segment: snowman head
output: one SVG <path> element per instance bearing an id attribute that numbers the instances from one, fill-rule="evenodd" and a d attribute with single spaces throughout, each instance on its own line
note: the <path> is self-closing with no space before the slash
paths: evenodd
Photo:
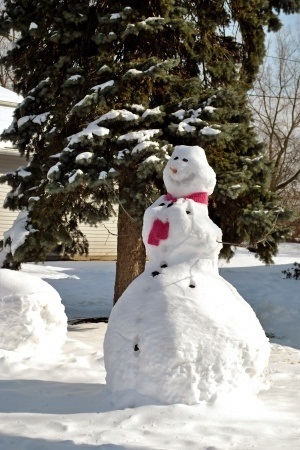
<path id="1" fill-rule="evenodd" d="M 208 163 L 204 150 L 198 146 L 189 146 L 181 145 L 175 147 L 174 151 L 167 164 L 163 172 L 163 179 L 168 192 L 177 198 L 184 197 L 191 194 L 201 192 L 207 192 L 209 196 L 212 193 L 216 183 L 216 177 L 215 173 Z"/>

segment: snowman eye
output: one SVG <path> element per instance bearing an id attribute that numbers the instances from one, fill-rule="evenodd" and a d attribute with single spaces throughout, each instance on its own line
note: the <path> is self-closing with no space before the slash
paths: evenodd
<path id="1" fill-rule="evenodd" d="M 188 159 L 184 158 L 183 159 L 184 162 L 188 162 Z"/>
<path id="2" fill-rule="evenodd" d="M 174 156 L 174 160 L 178 160 L 178 159 L 177 155 L 175 158 Z"/>

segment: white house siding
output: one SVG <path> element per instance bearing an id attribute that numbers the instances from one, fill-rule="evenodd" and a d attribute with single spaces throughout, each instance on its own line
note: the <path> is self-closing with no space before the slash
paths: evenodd
<path id="1" fill-rule="evenodd" d="M 0 134 L 11 125 L 15 108 L 20 101 L 23 99 L 15 93 L 1 86 L 0 87 Z M 0 176 L 11 171 L 15 171 L 20 165 L 27 165 L 26 159 L 20 157 L 17 151 L 12 148 L 12 143 L 7 141 L 0 141 Z M 7 184 L 0 184 L 0 240 L 3 236 L 3 232 L 10 228 L 18 213 L 3 208 L 3 203 L 10 189 Z"/>
<path id="2" fill-rule="evenodd" d="M 80 227 L 81 231 L 85 234 L 89 242 L 89 254 L 87 259 L 102 260 L 115 260 L 117 255 L 117 217 L 114 217 L 107 221 L 98 224 L 97 227 L 92 227 L 82 224 Z M 75 256 L 75 259 L 83 259 L 78 256 Z"/>
<path id="3" fill-rule="evenodd" d="M 18 213 L 18 212 L 11 211 L 3 208 L 3 204 L 10 187 L 6 184 L 0 184 L 0 238 L 2 240 L 3 232 L 10 228 L 12 224 Z M 6 173 L 11 171 L 15 171 L 18 167 L 23 165 L 27 165 L 26 159 L 20 157 L 16 152 L 16 156 L 11 154 L 5 150 L 1 152 L 0 148 L 0 176 Z"/>
<path id="4" fill-rule="evenodd" d="M 92 227 L 82 224 L 80 228 L 86 236 L 89 242 L 89 254 L 86 258 L 79 255 L 75 255 L 74 259 L 103 260 L 115 260 L 117 255 L 117 217 L 113 217 L 108 221 L 103 224 L 99 223 L 97 227 Z M 27 162 L 25 158 L 21 158 L 16 151 L 12 150 L 0 149 L 0 175 L 11 171 L 15 171 L 19 166 L 26 166 Z M 6 184 L 0 184 L 0 240 L 3 236 L 3 232 L 9 229 L 17 215 L 17 213 L 3 208 L 3 204 L 6 196 L 10 189 L 10 187 Z"/>

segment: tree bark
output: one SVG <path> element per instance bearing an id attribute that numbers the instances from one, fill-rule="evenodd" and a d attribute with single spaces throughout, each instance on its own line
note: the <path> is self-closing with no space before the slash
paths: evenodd
<path id="1" fill-rule="evenodd" d="M 145 265 L 146 253 L 141 234 L 142 232 L 142 220 L 134 220 L 129 216 L 130 212 L 124 210 L 122 205 L 119 206 L 118 227 L 117 255 L 116 274 L 114 296 L 114 305 L 118 300 L 119 298 L 128 286 L 140 273 L 144 271 Z"/>

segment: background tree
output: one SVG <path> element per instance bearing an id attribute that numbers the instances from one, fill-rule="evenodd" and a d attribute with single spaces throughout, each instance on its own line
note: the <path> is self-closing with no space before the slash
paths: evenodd
<path id="1" fill-rule="evenodd" d="M 259 132 L 259 137 L 265 145 L 265 155 L 272 164 L 272 174 L 270 180 L 270 189 L 279 193 L 282 203 L 289 206 L 296 214 L 298 218 L 294 224 L 298 230 L 296 234 L 300 232 L 300 109 L 300 23 L 294 30 L 289 29 L 280 31 L 273 40 L 269 42 L 267 54 L 272 56 L 265 59 L 249 97 L 251 109 L 254 113 L 255 125 Z"/>
<path id="2" fill-rule="evenodd" d="M 0 58 L 2 58 L 6 55 L 7 51 L 15 40 L 16 38 L 15 33 L 13 30 L 9 30 L 9 31 L 4 34 L 6 35 L 0 35 Z M 11 69 L 3 64 L 0 64 L 0 86 L 2 86 L 8 88 L 12 88 L 13 84 L 13 74 Z M 0 12 L 2 12 L 4 7 L 4 0 L 0 1 Z"/>
<path id="3" fill-rule="evenodd" d="M 285 211 L 279 208 L 277 198 L 267 189 L 270 166 L 262 155 L 262 146 L 256 142 L 251 126 L 246 93 L 253 82 L 264 55 L 264 27 L 274 30 L 280 26 L 277 14 L 282 10 L 288 13 L 299 10 L 299 1 L 227 1 L 190 1 L 160 0 L 139 2 L 135 0 L 110 2 L 104 0 L 62 2 L 58 0 L 30 1 L 5 1 L 6 9 L 1 21 L 2 31 L 12 27 L 22 34 L 16 46 L 5 58 L 5 64 L 13 66 L 16 76 L 15 88 L 26 97 L 16 111 L 14 123 L 5 135 L 17 145 L 21 153 L 32 157 L 29 166 L 3 177 L 13 187 L 6 201 L 6 207 L 23 210 L 24 227 L 28 233 L 24 243 L 12 252 L 12 233 L 7 234 L 4 244 L 6 253 L 5 266 L 16 267 L 25 259 L 41 259 L 59 241 L 65 242 L 67 251 L 86 251 L 86 243 L 78 228 L 79 221 L 95 224 L 114 213 L 113 204 L 119 204 L 118 234 L 118 256 L 115 293 L 115 301 L 133 278 L 143 270 L 145 253 L 141 239 L 142 218 L 144 210 L 159 194 L 163 187 L 161 176 L 162 167 L 175 144 L 201 145 L 207 150 L 208 159 L 218 174 L 218 187 L 210 203 L 211 215 L 225 232 L 225 241 L 237 243 L 247 240 L 255 245 L 260 256 L 268 263 L 276 252 L 282 230 L 277 222 Z M 227 244 L 223 253 L 228 256 L 232 252 Z"/>

